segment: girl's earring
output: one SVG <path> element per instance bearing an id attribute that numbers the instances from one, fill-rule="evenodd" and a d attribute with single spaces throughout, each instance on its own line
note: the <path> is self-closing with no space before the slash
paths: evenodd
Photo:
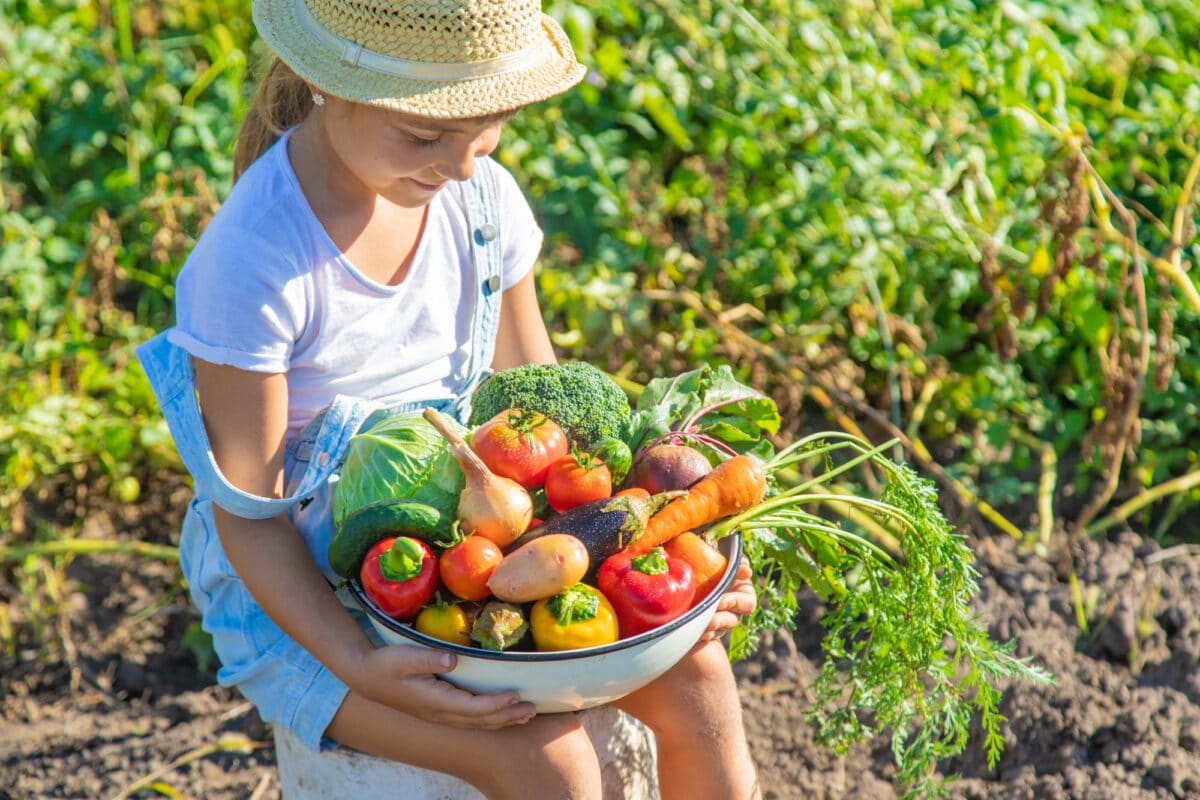
<path id="1" fill-rule="evenodd" d="M 313 92 L 312 97 L 312 101 L 314 105 L 319 107 L 325 105 L 325 98 L 323 94 L 317 92 Z"/>

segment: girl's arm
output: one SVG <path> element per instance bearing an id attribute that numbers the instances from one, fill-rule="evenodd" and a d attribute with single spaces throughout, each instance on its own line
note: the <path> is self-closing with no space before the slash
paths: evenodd
<path id="1" fill-rule="evenodd" d="M 427 720 L 463 727 L 501 727 L 528 717 L 528 709 L 516 704 L 516 694 L 474 695 L 435 679 L 434 674 L 453 668 L 453 655 L 414 647 L 375 648 L 339 601 L 285 515 L 266 520 L 247 520 L 213 507 L 218 535 L 230 563 L 270 618 L 359 695 Z M 217 463 L 228 481 L 239 488 L 266 497 L 282 497 L 284 444 L 286 432 L 287 385 L 285 375 L 256 373 L 195 360 L 196 380 L 206 428 Z"/>
<path id="2" fill-rule="evenodd" d="M 492 366 L 496 371 L 531 363 L 553 363 L 557 361 L 541 312 L 536 292 L 534 270 L 530 270 L 522 280 L 505 291 L 502 297 L 498 334 Z"/>

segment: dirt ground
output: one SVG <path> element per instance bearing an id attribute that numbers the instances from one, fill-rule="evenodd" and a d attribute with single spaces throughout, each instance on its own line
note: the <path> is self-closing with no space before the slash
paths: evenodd
<path id="1" fill-rule="evenodd" d="M 1034 659 L 1058 679 L 1053 686 L 1010 686 L 1003 699 L 1007 746 L 997 768 L 989 771 L 977 736 L 963 755 L 944 764 L 945 775 L 961 774 L 950 790 L 951 797 L 1054 800 L 1058 798 L 1200 798 L 1200 674 L 1196 667 L 1200 644 L 1200 557 L 1183 547 L 1166 550 L 1124 533 L 1103 541 L 1051 542 L 1049 557 L 1025 552 L 1014 540 L 998 537 L 975 542 L 982 579 L 976 607 L 998 640 L 1018 639 L 1020 654 Z M 236 693 L 215 686 L 213 665 L 202 670 L 182 641 L 196 618 L 173 565 L 144 557 L 96 555 L 75 557 L 67 570 L 61 622 L 36 645 L 18 587 L 0 582 L 20 635 L 16 652 L 0 654 L 0 799 L 154 797 L 269 800 L 280 797 L 268 728 Z M 887 741 L 872 742 L 840 758 L 815 744 L 804 716 L 808 687 L 820 664 L 818 609 L 813 605 L 795 635 L 777 634 L 737 668 L 753 749 L 767 798 L 776 800 L 840 798 L 894 798 Z M 129 538 L 168 542 L 178 524 L 171 514 L 117 518 L 102 514 L 87 520 L 84 538 Z M 1083 606 L 1092 610 L 1085 631 L 1078 622 L 1067 574 L 1073 557 Z"/>

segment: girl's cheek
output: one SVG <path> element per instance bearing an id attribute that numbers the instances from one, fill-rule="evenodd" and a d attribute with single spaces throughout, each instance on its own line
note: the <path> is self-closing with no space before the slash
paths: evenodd
<path id="1" fill-rule="evenodd" d="M 489 155 L 498 147 L 501 130 L 501 126 L 496 126 L 489 129 L 476 140 L 476 157 Z"/>

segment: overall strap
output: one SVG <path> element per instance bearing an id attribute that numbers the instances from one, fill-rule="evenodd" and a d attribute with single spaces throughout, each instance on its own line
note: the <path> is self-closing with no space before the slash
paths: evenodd
<path id="1" fill-rule="evenodd" d="M 502 231 L 495 171 L 500 168 L 487 157 L 477 158 L 472 178 L 459 185 L 467 217 L 473 273 L 473 305 L 469 359 L 458 390 L 454 408 L 456 416 L 463 422 L 469 417 L 471 392 L 490 371 L 498 331 L 503 267 Z"/>
<path id="2" fill-rule="evenodd" d="M 314 453 L 294 493 L 284 498 L 267 498 L 240 490 L 225 479 L 215 461 L 198 404 L 193 367 L 188 353 L 168 340 L 168 332 L 163 332 L 138 347 L 136 352 L 158 401 L 182 461 L 192 476 L 197 496 L 206 497 L 230 513 L 248 519 L 266 519 L 286 511 L 296 503 L 312 495 L 324 485 L 340 465 L 350 438 L 376 407 L 374 403 L 354 398 L 337 396 L 324 414 L 315 441 Z"/>

